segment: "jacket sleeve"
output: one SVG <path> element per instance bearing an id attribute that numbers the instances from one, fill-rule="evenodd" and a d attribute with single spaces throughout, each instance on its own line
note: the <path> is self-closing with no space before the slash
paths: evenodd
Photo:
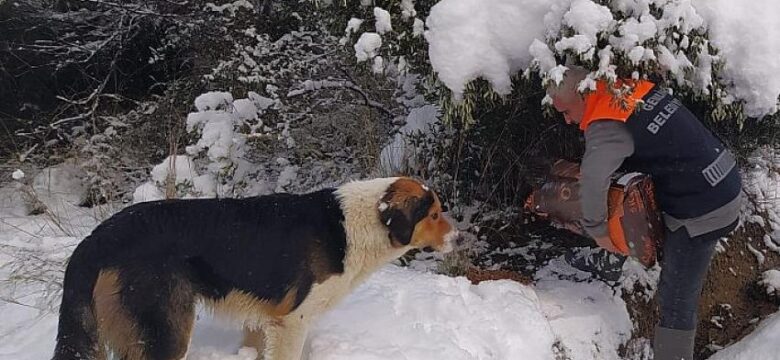
<path id="1" fill-rule="evenodd" d="M 586 232 L 592 237 L 608 236 L 607 221 L 607 198 L 611 175 L 622 165 L 624 159 L 632 155 L 634 151 L 634 140 L 624 122 L 611 120 L 601 120 L 591 124 L 585 131 L 586 148 L 581 167 L 580 192 L 583 218 L 581 222 Z"/>

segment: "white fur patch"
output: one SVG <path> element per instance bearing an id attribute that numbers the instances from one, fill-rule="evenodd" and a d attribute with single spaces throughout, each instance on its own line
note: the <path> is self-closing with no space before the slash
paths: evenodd
<path id="1" fill-rule="evenodd" d="M 451 252 L 454 248 L 454 244 L 455 238 L 456 240 L 459 235 L 459 231 L 455 229 L 454 229 L 446 234 L 445 233 L 444 240 L 444 245 L 440 252 L 445 253 Z"/>

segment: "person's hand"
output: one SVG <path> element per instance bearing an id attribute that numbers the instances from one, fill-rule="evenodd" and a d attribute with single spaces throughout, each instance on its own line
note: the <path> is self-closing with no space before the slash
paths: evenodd
<path id="1" fill-rule="evenodd" d="M 605 236 L 595 237 L 594 239 L 599 247 L 600 247 L 614 253 L 621 253 L 613 244 L 610 237 L 607 235 Z"/>

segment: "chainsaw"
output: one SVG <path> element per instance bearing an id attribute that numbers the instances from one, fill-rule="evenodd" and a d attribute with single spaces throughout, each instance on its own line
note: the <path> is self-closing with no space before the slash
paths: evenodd
<path id="1" fill-rule="evenodd" d="M 644 265 L 649 267 L 655 264 L 663 239 L 664 229 L 663 220 L 655 199 L 653 182 L 649 175 L 633 172 L 612 179 L 608 194 L 608 211 L 607 226 L 612 244 L 622 254 L 636 258 Z M 580 164 L 559 160 L 553 165 L 549 175 L 540 187 L 534 189 L 527 199 L 524 206 L 526 210 L 547 219 L 553 224 L 581 235 L 585 233 L 580 223 L 582 215 L 579 192 Z"/>

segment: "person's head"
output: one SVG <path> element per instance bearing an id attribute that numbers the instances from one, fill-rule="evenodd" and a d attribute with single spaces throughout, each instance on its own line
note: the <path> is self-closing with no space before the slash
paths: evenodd
<path id="1" fill-rule="evenodd" d="M 577 91 L 578 85 L 587 76 L 588 72 L 586 69 L 580 67 L 572 66 L 564 73 L 563 79 L 558 85 L 552 84 L 547 88 L 547 94 L 551 97 L 554 108 L 558 111 L 562 113 L 567 124 L 579 124 L 583 117 L 585 106 L 585 101 L 581 94 Z"/>

